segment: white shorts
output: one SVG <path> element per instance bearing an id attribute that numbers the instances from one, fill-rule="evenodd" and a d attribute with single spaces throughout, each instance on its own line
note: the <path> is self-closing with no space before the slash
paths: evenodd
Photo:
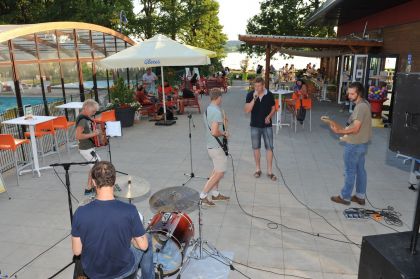
<path id="1" fill-rule="evenodd" d="M 227 157 L 224 152 L 222 148 L 214 148 L 210 149 L 209 147 L 208 152 L 208 153 L 213 163 L 215 173 L 216 172 L 226 172 L 227 168 Z"/>
<path id="2" fill-rule="evenodd" d="M 89 162 L 101 161 L 101 160 L 95 149 L 96 148 L 90 148 L 92 149 L 82 150 L 79 149 L 79 151 L 80 153 L 85 160 Z M 94 164 L 89 164 L 89 167 L 92 168 Z M 92 153 L 93 151 L 96 156 L 91 155 L 93 154 Z"/>

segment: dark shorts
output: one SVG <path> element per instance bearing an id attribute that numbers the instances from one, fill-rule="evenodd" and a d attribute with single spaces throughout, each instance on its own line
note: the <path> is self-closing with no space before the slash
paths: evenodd
<path id="1" fill-rule="evenodd" d="M 261 147 L 261 137 L 263 137 L 264 141 L 265 149 L 268 150 L 273 150 L 273 131 L 272 127 L 260 128 L 255 127 L 251 127 L 251 134 L 252 148 L 255 149 L 260 149 Z"/>

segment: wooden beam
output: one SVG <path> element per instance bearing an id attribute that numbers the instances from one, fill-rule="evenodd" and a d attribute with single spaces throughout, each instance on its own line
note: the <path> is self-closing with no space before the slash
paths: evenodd
<path id="1" fill-rule="evenodd" d="M 309 47 L 332 48 L 342 46 L 349 46 L 347 45 L 358 46 L 382 47 L 384 42 L 372 40 L 359 40 L 339 38 L 330 38 L 308 37 L 284 36 L 273 36 L 251 35 L 239 35 L 239 40 L 251 45 L 263 45 L 270 44 L 273 46 L 277 45 L 279 46 L 284 45 L 284 47 Z"/>
<path id="2" fill-rule="evenodd" d="M 357 51 L 352 45 L 348 45 L 348 46 L 352 52 L 353 53 L 357 53 Z"/>
<path id="3" fill-rule="evenodd" d="M 266 57 L 265 74 L 265 86 L 268 91 L 269 88 L 270 69 L 271 51 L 271 46 L 272 45 L 268 44 L 266 46 Z"/>

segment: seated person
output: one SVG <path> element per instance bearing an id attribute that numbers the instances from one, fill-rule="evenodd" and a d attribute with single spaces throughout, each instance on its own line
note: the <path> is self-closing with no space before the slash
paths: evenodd
<path id="1" fill-rule="evenodd" d="M 97 193 L 96 199 L 89 203 L 78 208 L 74 215 L 72 227 L 72 249 L 75 256 L 81 255 L 81 261 L 84 272 L 91 279 L 120 279 L 125 278 L 137 272 L 140 265 L 142 278 L 147 279 L 154 279 L 153 255 L 151 238 L 146 233 L 138 212 L 134 205 L 115 200 L 113 194 L 116 177 L 116 172 L 114 167 L 110 162 L 102 161 L 95 164 L 91 171 L 92 181 Z"/>
<path id="2" fill-rule="evenodd" d="M 135 95 L 137 101 L 142 105 L 151 105 L 155 103 L 149 95 L 145 92 L 145 88 L 141 85 L 138 85 L 137 88 Z"/>
<path id="3" fill-rule="evenodd" d="M 295 85 L 293 89 L 294 92 L 291 99 L 285 99 L 286 106 L 290 111 L 294 111 L 295 104 L 297 100 L 302 99 L 306 99 L 310 96 L 309 95 L 307 91 L 307 87 L 304 81 L 300 79 L 298 79 L 297 81 L 296 79 Z"/>

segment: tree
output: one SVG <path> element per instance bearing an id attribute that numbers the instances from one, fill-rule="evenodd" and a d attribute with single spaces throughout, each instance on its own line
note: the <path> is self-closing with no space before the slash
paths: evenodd
<path id="1" fill-rule="evenodd" d="M 260 13 L 249 19 L 245 32 L 249 34 L 295 36 L 318 36 L 320 37 L 335 36 L 335 33 L 332 27 L 305 26 L 305 22 L 314 10 L 318 9 L 320 5 L 320 0 L 264 0 L 260 5 Z M 245 46 L 241 49 L 251 55 L 252 53 L 261 54 L 265 51 L 263 47 L 255 46 Z"/>
<path id="2" fill-rule="evenodd" d="M 25 24 L 56 21 L 80 21 L 92 23 L 119 30 L 119 15 L 121 10 L 125 10 L 128 21 L 128 25 L 122 31 L 127 34 L 131 33 L 135 24 L 135 16 L 133 10 L 133 4 L 131 0 L 5 0 L 0 2 L 0 23 L 11 24 Z"/>
<path id="3" fill-rule="evenodd" d="M 148 39 L 154 36 L 157 32 L 158 22 L 159 18 L 157 12 L 161 0 L 139 0 L 142 9 L 136 17 L 136 21 L 135 34 L 139 37 L 143 39 Z"/>

